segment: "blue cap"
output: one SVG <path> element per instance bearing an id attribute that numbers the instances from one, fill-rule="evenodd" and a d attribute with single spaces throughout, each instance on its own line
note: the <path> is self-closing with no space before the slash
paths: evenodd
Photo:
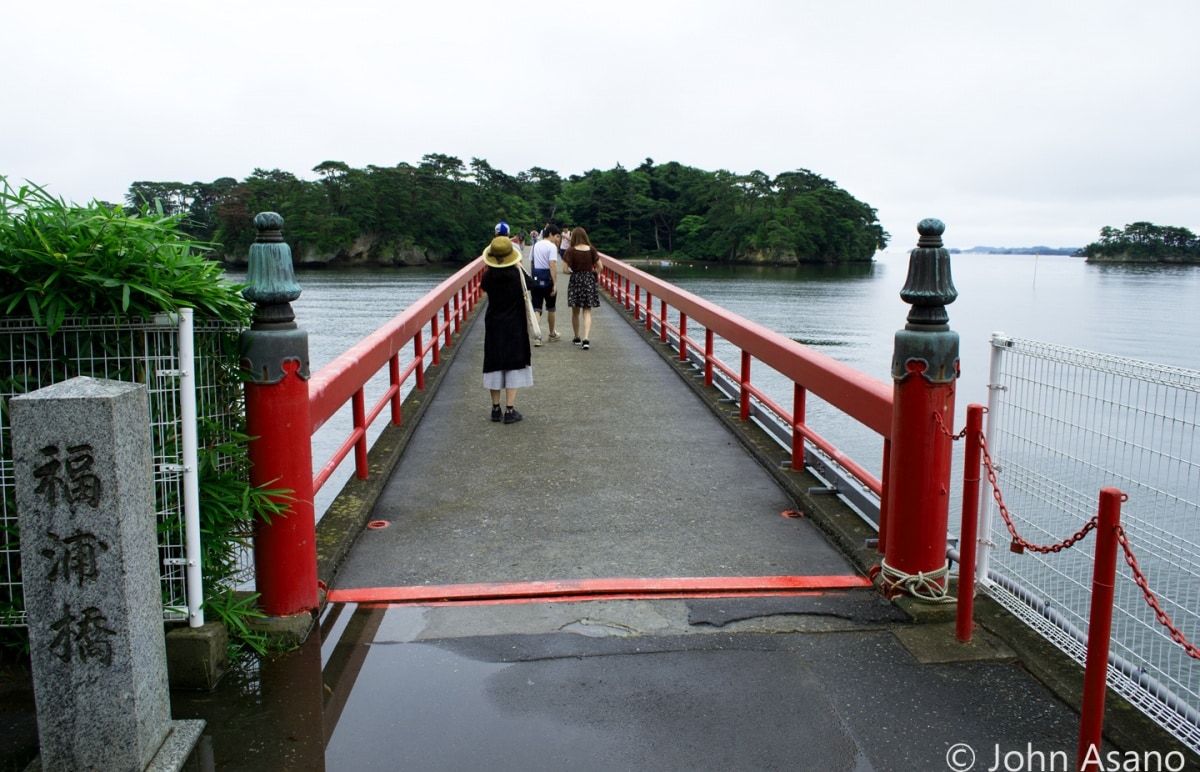
<path id="1" fill-rule="evenodd" d="M 502 221 L 496 225 L 494 231 L 495 235 L 504 236 L 510 236 L 510 231 L 507 222 Z"/>

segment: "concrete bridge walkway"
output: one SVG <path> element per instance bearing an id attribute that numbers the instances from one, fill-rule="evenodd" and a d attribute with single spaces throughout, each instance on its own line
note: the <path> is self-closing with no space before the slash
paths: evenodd
<path id="1" fill-rule="evenodd" d="M 837 575 L 853 581 L 854 568 L 809 521 L 780 516 L 798 507 L 791 499 L 617 311 L 605 303 L 595 311 L 590 351 L 571 344 L 570 311 L 559 313 L 560 340 L 533 349 L 534 387 L 518 391 L 517 407 L 525 419 L 512 425 L 490 422 L 490 395 L 482 386 L 483 321 L 475 325 L 462 343 L 371 516 L 389 526 L 364 532 L 336 576 L 335 589 L 436 584 L 655 577 L 708 577 L 784 575 Z"/>

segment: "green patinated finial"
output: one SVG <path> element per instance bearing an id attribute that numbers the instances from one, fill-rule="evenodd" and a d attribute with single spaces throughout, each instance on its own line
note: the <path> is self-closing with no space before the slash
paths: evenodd
<path id="1" fill-rule="evenodd" d="M 916 226 L 920 235 L 917 248 L 911 250 L 907 280 L 899 296 L 913 307 L 907 317 L 907 328 L 919 330 L 948 330 L 948 316 L 945 306 L 954 301 L 958 294 L 952 282 L 949 251 L 943 247 L 942 236 L 945 230 L 945 224 L 936 218 L 926 218 Z"/>
<path id="2" fill-rule="evenodd" d="M 943 246 L 941 237 L 945 230 L 945 224 L 940 220 L 936 218 L 926 218 L 918 223 L 917 228 L 920 237 L 918 241 L 918 247 L 928 247 L 939 248 Z"/>
<path id="3" fill-rule="evenodd" d="M 290 247 L 284 242 L 282 234 L 283 218 L 275 212 L 261 212 L 254 219 L 258 235 L 249 252 L 247 279 L 249 286 L 243 290 L 243 296 L 256 305 L 253 324 L 258 329 L 277 328 L 287 329 L 295 327 L 293 311 L 289 303 L 298 298 L 302 290 L 295 278 Z"/>

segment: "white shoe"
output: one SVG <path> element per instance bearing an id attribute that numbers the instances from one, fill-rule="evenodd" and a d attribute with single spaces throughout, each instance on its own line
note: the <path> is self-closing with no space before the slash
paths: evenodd
<path id="1" fill-rule="evenodd" d="M 535 347 L 539 347 L 543 345 L 541 337 L 536 337 L 533 344 Z"/>

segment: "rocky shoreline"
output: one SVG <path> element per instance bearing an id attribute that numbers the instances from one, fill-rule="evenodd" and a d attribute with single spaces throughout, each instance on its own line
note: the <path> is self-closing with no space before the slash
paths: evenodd
<path id="1" fill-rule="evenodd" d="M 1137 256 L 1123 253 L 1116 255 L 1096 255 L 1088 256 L 1084 261 L 1090 264 L 1131 264 L 1154 265 L 1200 265 L 1200 259 L 1193 255 L 1179 254 L 1152 256 Z"/>

